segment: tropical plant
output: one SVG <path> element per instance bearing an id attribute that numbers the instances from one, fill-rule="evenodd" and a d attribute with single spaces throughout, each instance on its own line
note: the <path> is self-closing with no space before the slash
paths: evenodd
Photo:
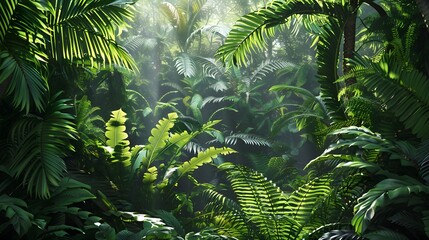
<path id="1" fill-rule="evenodd" d="M 13 1 L 7 0 L 0 3 L 0 9 L 4 17 L 1 22 L 0 43 L 1 58 L 0 63 L 1 74 L 0 82 L 3 90 L 7 95 L 12 97 L 12 102 L 15 107 L 28 112 L 33 106 L 39 111 L 43 109 L 43 102 L 50 84 L 54 84 L 62 77 L 51 74 L 56 71 L 49 67 L 49 63 L 61 62 L 84 66 L 98 67 L 107 64 L 117 64 L 134 69 L 134 62 L 127 52 L 115 42 L 115 32 L 119 27 L 123 27 L 126 20 L 132 16 L 130 10 L 122 7 L 129 1 L 71 1 L 65 2 L 58 0 L 41 3 L 33 1 Z"/>

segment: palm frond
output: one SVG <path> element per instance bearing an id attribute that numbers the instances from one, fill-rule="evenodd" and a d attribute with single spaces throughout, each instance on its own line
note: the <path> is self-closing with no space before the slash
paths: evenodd
<path id="1" fill-rule="evenodd" d="M 49 18 L 49 24 L 52 28 L 52 33 L 50 36 L 51 49 L 50 50 L 53 58 L 58 60 L 65 59 L 83 64 L 88 60 L 93 67 L 96 63 L 107 64 L 115 64 L 126 67 L 130 69 L 136 69 L 134 61 L 125 49 L 115 42 L 116 28 L 122 28 L 127 20 L 131 20 L 132 12 L 128 9 L 124 7 L 130 1 L 117 1 L 113 0 L 103 1 L 99 0 L 85 1 L 80 0 L 72 1 L 54 0 L 49 7 L 49 12 L 51 15 Z"/>
<path id="2" fill-rule="evenodd" d="M 276 0 L 271 2 L 265 7 L 241 17 L 233 27 L 223 45 L 217 50 L 216 57 L 221 59 L 225 62 L 239 66 L 245 64 L 249 61 L 249 54 L 255 51 L 259 51 L 265 49 L 266 43 L 265 38 L 273 36 L 275 31 L 274 27 L 279 26 L 285 23 L 290 16 L 297 14 L 322 14 L 335 17 L 342 20 L 346 11 L 342 5 L 336 2 L 316 2 L 307 0 L 289 1 Z"/>
<path id="3" fill-rule="evenodd" d="M 7 1 L 2 1 L 0 4 L 0 12 L 2 16 L 0 20 L 0 42 L 2 42 L 10 26 L 10 22 L 12 21 L 12 17 L 16 8 L 18 4 L 18 0 L 5 0 Z"/>
<path id="4" fill-rule="evenodd" d="M 30 107 L 34 104 L 37 110 L 42 111 L 44 102 L 44 96 L 48 88 L 46 79 L 42 75 L 37 65 L 36 66 L 37 59 L 33 57 L 29 59 L 24 59 L 18 56 L 5 51 L 0 51 L 0 84 L 8 80 L 10 81 L 7 87 L 7 94 L 13 96 L 12 103 L 15 107 L 20 108 L 21 111 L 30 112 Z M 23 49 L 28 49 L 28 47 L 24 47 Z"/>
<path id="5" fill-rule="evenodd" d="M 16 122 L 12 128 L 9 140 L 10 145 L 7 156 L 10 158 L 10 169 L 13 176 L 17 178 L 21 178 L 25 184 L 30 195 L 34 195 L 39 198 L 48 198 L 51 193 L 50 188 L 58 185 L 66 169 L 65 164 L 62 158 L 67 154 L 66 149 L 72 150 L 69 141 L 75 138 L 75 128 L 72 122 L 73 118 L 71 115 L 65 112 L 69 107 L 67 100 L 59 99 L 55 96 L 46 106 L 46 111 L 43 116 L 33 116 L 29 115 Z"/>

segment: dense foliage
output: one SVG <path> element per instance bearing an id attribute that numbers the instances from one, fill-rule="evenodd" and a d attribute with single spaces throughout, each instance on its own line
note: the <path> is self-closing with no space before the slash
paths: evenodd
<path id="1" fill-rule="evenodd" d="M 429 94 L 429 49 L 428 2 L 420 0 L 389 1 L 325 0 L 218 1 L 200 0 L 134 1 L 130 0 L 2 0 L 0 7 L 0 239 L 332 239 L 429 239 Z"/>

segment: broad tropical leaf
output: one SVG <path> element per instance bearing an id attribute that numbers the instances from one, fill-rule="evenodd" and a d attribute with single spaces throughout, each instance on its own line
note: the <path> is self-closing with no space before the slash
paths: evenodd
<path id="1" fill-rule="evenodd" d="M 0 213 L 2 216 L 5 211 L 5 216 L 8 220 L 5 222 L 0 224 L 0 228 L 3 229 L 7 227 L 8 225 L 12 225 L 16 233 L 20 236 L 25 235 L 32 225 L 34 215 L 27 211 L 27 205 L 22 199 L 10 197 L 6 195 L 0 195 Z"/>
<path id="2" fill-rule="evenodd" d="M 413 204 L 413 202 L 409 203 L 410 195 L 416 195 L 423 194 L 427 196 L 429 193 L 429 187 L 420 183 L 414 179 L 407 177 L 403 177 L 400 179 L 386 179 L 377 184 L 377 185 L 366 193 L 358 200 L 359 202 L 355 207 L 356 214 L 353 218 L 352 223 L 357 233 L 364 234 L 373 219 L 380 210 L 390 205 L 401 204 Z M 418 204 L 417 200 L 414 204 Z"/>

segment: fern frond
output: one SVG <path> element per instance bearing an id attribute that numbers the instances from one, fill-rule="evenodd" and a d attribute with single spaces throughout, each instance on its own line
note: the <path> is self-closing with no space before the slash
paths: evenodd
<path id="1" fill-rule="evenodd" d="M 263 80 L 261 79 L 267 75 L 267 74 L 272 73 L 278 70 L 289 67 L 293 67 L 295 65 L 289 62 L 278 60 L 277 61 L 273 60 L 265 60 L 267 61 L 262 62 L 255 71 L 253 71 L 251 78 L 250 76 L 251 81 L 256 81 Z"/>
<path id="2" fill-rule="evenodd" d="M 192 158 L 188 161 L 184 162 L 183 164 L 179 166 L 177 170 L 178 174 L 178 179 L 185 175 L 186 174 L 188 174 L 192 172 L 202 165 L 210 162 L 220 154 L 225 155 L 232 154 L 230 153 L 235 153 L 236 151 L 230 148 L 225 147 L 221 148 L 219 148 L 211 147 L 201 152 L 199 152 L 197 156 Z"/>
<path id="3" fill-rule="evenodd" d="M 395 114 L 401 122 L 405 123 L 405 127 L 411 129 L 414 134 L 421 138 L 425 139 L 429 137 L 429 123 L 427 114 L 429 111 L 429 96 L 424 92 L 429 86 L 429 79 L 419 71 L 410 69 L 400 62 L 395 60 L 389 55 L 385 55 L 380 62 L 372 62 L 370 59 L 361 57 L 354 60 L 357 67 L 352 70 L 358 78 L 369 90 L 374 92 L 376 97 L 386 104 L 389 110 Z"/>
<path id="4" fill-rule="evenodd" d="M 332 179 L 329 174 L 324 176 L 316 178 L 312 180 L 308 183 L 300 187 L 290 195 L 287 199 L 287 204 L 285 208 L 286 214 L 296 221 L 304 225 L 308 222 L 313 212 L 318 206 L 321 203 L 328 197 L 331 191 L 330 185 L 333 179 Z"/>
<path id="5" fill-rule="evenodd" d="M 266 139 L 252 134 L 242 133 L 236 133 L 229 136 L 226 136 L 224 142 L 229 145 L 235 145 L 237 142 L 237 140 L 242 140 L 245 144 L 259 146 L 265 146 L 270 147 L 271 145 L 270 141 L 269 141 Z"/>
<path id="6" fill-rule="evenodd" d="M 230 163 L 224 163 L 218 167 L 226 171 L 232 188 L 237 196 L 241 209 L 249 220 L 258 228 L 261 235 L 267 237 L 285 239 L 293 238 L 297 237 L 301 230 L 301 225 L 290 217 L 290 215 L 286 215 L 286 211 L 285 207 L 287 202 L 282 191 L 271 182 L 267 180 L 264 176 L 243 166 L 237 166 Z"/>
<path id="7" fill-rule="evenodd" d="M 177 70 L 177 71 L 180 75 L 184 75 L 186 77 L 194 77 L 196 74 L 197 68 L 194 61 L 193 60 L 189 54 L 185 53 L 180 53 L 178 57 L 176 57 L 175 62 L 175 66 Z"/>
<path id="8" fill-rule="evenodd" d="M 27 186 L 28 193 L 37 197 L 45 199 L 50 197 L 52 187 L 58 186 L 66 169 L 64 161 L 62 158 L 66 156 L 68 150 L 73 150 L 69 142 L 75 138 L 75 125 L 71 122 L 74 118 L 71 115 L 65 112 L 70 107 L 67 100 L 61 99 L 57 100 L 58 94 L 48 103 L 45 114 L 41 117 L 28 115 L 17 122 L 12 126 L 11 134 L 8 140 L 10 144 L 6 155 L 8 160 L 10 160 L 10 170 L 12 175 L 17 178 L 22 178 L 23 183 Z"/>
<path id="9" fill-rule="evenodd" d="M 167 118 L 163 118 L 156 123 L 156 127 L 151 130 L 151 135 L 148 140 L 148 144 L 144 147 L 148 152 L 146 158 L 143 163 L 146 167 L 150 166 L 155 159 L 158 153 L 166 146 L 169 135 L 169 131 L 174 125 L 174 123 L 178 117 L 177 113 L 169 113 Z"/>
<path id="10" fill-rule="evenodd" d="M 125 131 L 125 123 L 127 119 L 126 117 L 126 113 L 121 110 L 123 109 L 119 109 L 115 111 L 112 111 L 110 120 L 106 123 L 106 132 L 105 134 L 107 138 L 107 142 L 106 140 L 107 145 L 113 148 L 117 145 L 121 143 L 128 145 L 129 141 L 125 139 L 129 136 L 128 135 Z"/>

